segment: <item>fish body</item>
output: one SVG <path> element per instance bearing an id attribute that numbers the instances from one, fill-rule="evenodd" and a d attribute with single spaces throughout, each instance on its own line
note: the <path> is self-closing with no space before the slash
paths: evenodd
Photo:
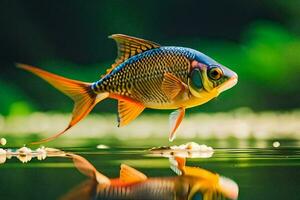
<path id="1" fill-rule="evenodd" d="M 171 167 L 179 176 L 163 177 L 148 177 L 141 172 L 127 165 L 121 164 L 120 177 L 111 179 L 100 173 L 91 163 L 81 156 L 73 154 L 67 154 L 67 157 L 72 158 L 74 164 L 80 172 L 91 178 L 90 180 L 72 190 L 61 199 L 64 200 L 68 200 L 79 199 L 86 200 L 90 199 L 105 200 L 156 200 L 156 199 L 163 200 L 218 200 L 226 198 L 233 199 L 237 199 L 238 195 L 238 185 L 232 180 L 201 168 L 185 166 L 185 158 L 175 157 L 171 163 Z"/>
<path id="2" fill-rule="evenodd" d="M 28 65 L 18 64 L 18 66 L 37 75 L 48 82 L 75 101 L 72 118 L 66 129 L 59 133 L 51 137 L 41 141 L 42 142 L 49 141 L 59 136 L 72 127 L 82 119 L 87 116 L 96 104 L 107 98 L 118 99 L 118 126 L 124 126 L 128 124 L 141 114 L 145 108 L 160 109 L 178 109 L 174 112 L 172 112 L 169 119 L 170 123 L 170 129 L 169 140 L 172 141 L 175 137 L 175 133 L 185 115 L 185 109 L 203 104 L 216 97 L 222 92 L 234 86 L 237 82 L 237 74 L 199 51 L 184 47 L 162 46 L 156 43 L 138 38 L 133 37 L 120 34 L 109 36 L 116 41 L 118 48 L 118 56 L 111 68 L 107 72 L 100 80 L 90 83 L 73 80 L 62 77 Z"/>
<path id="3" fill-rule="evenodd" d="M 217 65 L 217 62 L 201 53 L 189 48 L 179 47 L 159 47 L 136 55 L 130 58 L 115 68 L 107 75 L 92 85 L 93 90 L 97 93 L 109 92 L 113 96 L 124 96 L 141 103 L 147 108 L 158 109 L 176 109 L 180 107 L 184 107 L 188 108 L 202 104 L 217 96 L 216 92 L 212 93 L 206 92 L 203 93 L 203 98 L 197 98 L 191 94 L 189 90 L 184 91 L 179 98 L 173 99 L 168 97 L 162 87 L 165 73 L 171 73 L 180 79 L 184 84 L 188 85 L 188 80 L 193 61 L 196 59 L 201 61 L 208 65 Z"/>
<path id="4" fill-rule="evenodd" d="M 94 199 L 102 200 L 111 199 L 109 200 L 116 199 L 137 199 L 152 200 L 157 199 L 164 200 L 183 199 L 187 199 L 188 195 L 188 182 L 186 182 L 185 178 L 181 177 L 166 177 L 164 178 L 149 178 L 145 181 L 132 184 L 113 184 L 109 186 L 105 187 L 98 185 L 97 193 L 94 195 L 98 197 Z"/>

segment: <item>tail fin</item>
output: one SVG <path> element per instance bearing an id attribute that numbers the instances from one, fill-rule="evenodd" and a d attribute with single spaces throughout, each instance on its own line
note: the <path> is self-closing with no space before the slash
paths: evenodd
<path id="1" fill-rule="evenodd" d="M 68 126 L 62 131 L 48 138 L 44 139 L 40 141 L 31 143 L 32 144 L 37 144 L 50 141 L 65 133 L 69 129 L 72 127 L 82 119 L 89 114 L 89 113 L 97 103 L 104 99 L 108 97 L 107 93 L 98 94 L 98 95 L 91 90 L 91 83 L 88 83 L 75 80 L 68 79 L 51 73 L 45 71 L 31 66 L 23 64 L 17 64 L 17 67 L 29 71 L 43 79 L 59 90 L 63 93 L 70 97 L 74 102 L 74 106 L 73 111 L 72 118 Z"/>
<path id="2" fill-rule="evenodd" d="M 91 178 L 97 181 L 97 183 L 105 185 L 109 185 L 111 182 L 108 177 L 107 177 L 99 172 L 90 162 L 83 157 L 72 153 L 67 153 L 66 155 L 71 158 L 73 159 L 74 166 L 83 174 L 90 178 Z"/>

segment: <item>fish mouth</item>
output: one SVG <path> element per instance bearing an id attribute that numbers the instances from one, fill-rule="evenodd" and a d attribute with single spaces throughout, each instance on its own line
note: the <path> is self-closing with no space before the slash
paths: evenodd
<path id="1" fill-rule="evenodd" d="M 235 75 L 231 77 L 228 81 L 221 85 L 217 88 L 220 93 L 225 91 L 231 88 L 236 85 L 238 81 L 238 77 L 236 73 Z"/>

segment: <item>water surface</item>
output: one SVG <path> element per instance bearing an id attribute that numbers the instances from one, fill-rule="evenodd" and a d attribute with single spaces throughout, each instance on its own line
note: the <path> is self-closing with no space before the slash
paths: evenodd
<path id="1" fill-rule="evenodd" d="M 234 180 L 239 186 L 239 199 L 247 200 L 260 199 L 282 199 L 299 200 L 300 176 L 300 149 L 294 146 L 294 142 L 284 142 L 285 145 L 278 148 L 215 148 L 212 158 L 195 158 L 187 160 L 187 166 L 198 166 L 230 178 Z M 1 199 L 58 199 L 75 187 L 87 179 L 74 166 L 72 160 L 65 158 L 51 158 L 49 157 L 44 160 L 38 160 L 34 157 L 29 163 L 22 163 L 16 158 L 7 159 L 5 163 L 0 165 L 0 195 Z M 176 176 L 169 166 L 169 162 L 167 158 L 150 155 L 148 150 L 150 146 L 139 143 L 134 148 L 131 141 L 129 146 L 126 142 L 113 146 L 107 142 L 108 149 L 99 149 L 94 145 L 90 145 L 74 148 L 59 148 L 65 151 L 74 153 L 82 156 L 88 160 L 101 172 L 109 177 L 118 177 L 120 164 L 125 163 L 139 170 L 144 173 L 149 177 L 155 177 Z M 213 143 L 218 147 L 219 142 Z"/>

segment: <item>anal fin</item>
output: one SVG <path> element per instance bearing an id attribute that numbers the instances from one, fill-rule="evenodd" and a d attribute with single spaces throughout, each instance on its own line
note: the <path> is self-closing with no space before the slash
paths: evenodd
<path id="1" fill-rule="evenodd" d="M 127 101 L 123 100 L 119 100 L 118 105 L 118 127 L 120 127 L 124 126 L 128 124 L 138 116 L 145 108 L 142 104 L 135 102 Z"/>

